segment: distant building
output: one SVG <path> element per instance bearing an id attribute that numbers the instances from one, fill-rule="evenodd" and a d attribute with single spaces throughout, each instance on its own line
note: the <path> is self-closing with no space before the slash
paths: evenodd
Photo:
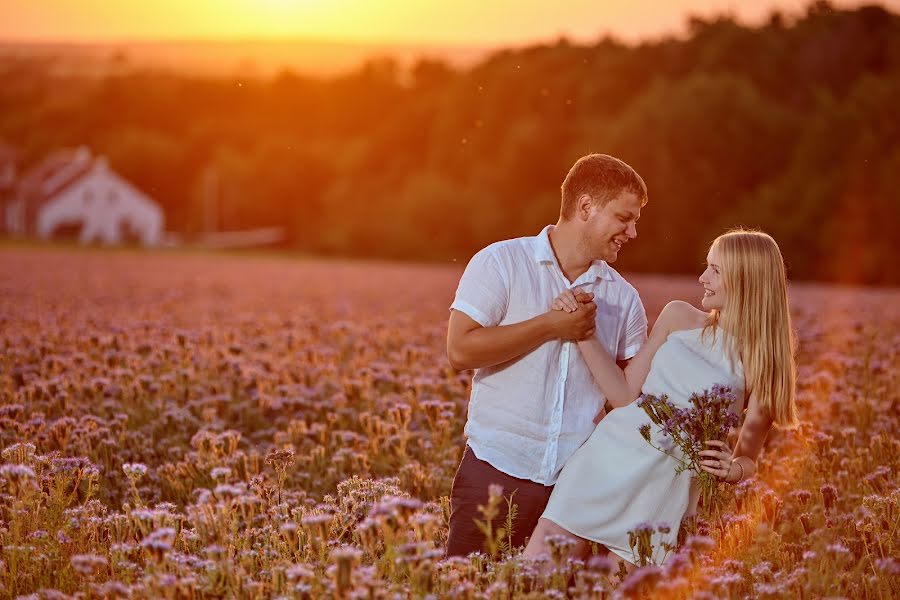
<path id="1" fill-rule="evenodd" d="M 109 168 L 105 158 L 93 156 L 87 147 L 55 151 L 39 164 L 23 174 L 5 207 L 4 222 L 7 232 L 15 235 L 34 236 L 41 239 L 76 238 L 82 243 L 96 242 L 113 245 L 125 242 L 137 242 L 147 245 L 155 245 L 161 242 L 164 219 L 163 211 L 158 204 Z"/>

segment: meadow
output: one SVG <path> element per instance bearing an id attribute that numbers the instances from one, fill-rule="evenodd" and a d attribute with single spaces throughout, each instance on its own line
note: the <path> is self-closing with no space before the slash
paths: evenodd
<path id="1" fill-rule="evenodd" d="M 464 445 L 463 431 L 471 372 L 454 373 L 444 355 L 447 313 L 463 263 L 447 266 L 303 259 L 274 256 L 30 247 L 6 244 L 0 255 L 0 597 L 57 598 L 392 598 L 396 597 L 473 598 L 890 598 L 900 596 L 900 490 L 897 483 L 900 449 L 898 358 L 900 347 L 900 291 L 794 283 L 790 294 L 798 337 L 800 428 L 770 433 L 756 478 L 738 485 L 720 523 L 695 523 L 681 549 L 663 568 L 648 566 L 621 580 L 610 561 L 599 554 L 585 563 L 563 559 L 558 544 L 548 564 L 526 563 L 513 551 L 444 560 L 450 485 Z M 629 278 L 641 293 L 651 323 L 667 300 L 700 300 L 696 279 L 642 275 Z"/>

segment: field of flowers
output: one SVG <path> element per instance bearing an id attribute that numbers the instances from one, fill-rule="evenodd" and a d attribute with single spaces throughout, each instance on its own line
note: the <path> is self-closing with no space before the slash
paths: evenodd
<path id="1" fill-rule="evenodd" d="M 272 256 L 60 249 L 5 245 L 0 254 L 0 598 L 426 597 L 495 598 L 627 597 L 696 598 L 891 598 L 900 596 L 900 490 L 896 479 L 900 458 L 900 291 L 794 285 L 792 299 L 800 345 L 800 429 L 770 434 L 757 478 L 738 485 L 721 523 L 693 523 L 693 533 L 664 568 L 645 567 L 622 579 L 602 555 L 583 563 L 552 556 L 550 564 L 526 563 L 515 554 L 443 559 L 450 484 L 461 454 L 470 373 L 455 373 L 447 364 L 444 347 L 447 312 L 463 264 L 448 267 L 312 260 Z M 634 276 L 651 321 L 670 298 L 698 301 L 699 287 L 693 279 Z"/>

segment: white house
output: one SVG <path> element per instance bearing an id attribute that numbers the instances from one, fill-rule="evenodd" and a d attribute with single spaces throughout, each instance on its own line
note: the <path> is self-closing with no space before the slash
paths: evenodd
<path id="1" fill-rule="evenodd" d="M 105 158 L 93 156 L 85 146 L 74 150 L 61 150 L 53 153 L 24 175 L 5 211 L 5 224 L 8 232 L 19 235 L 34 235 L 41 239 L 51 239 L 65 233 L 76 235 L 81 244 L 97 242 L 111 245 L 134 240 L 145 245 L 155 245 L 161 242 L 164 219 L 163 211 L 158 204 L 109 168 Z"/>

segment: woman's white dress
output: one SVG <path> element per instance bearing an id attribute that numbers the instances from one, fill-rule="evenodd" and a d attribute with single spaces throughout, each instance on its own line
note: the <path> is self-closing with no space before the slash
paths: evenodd
<path id="1" fill-rule="evenodd" d="M 609 412 L 586 441 L 564 466 L 542 517 L 583 538 L 600 543 L 619 556 L 632 563 L 636 561 L 629 543 L 628 531 L 642 523 L 653 525 L 666 524 L 671 528 L 668 534 L 654 534 L 652 540 L 654 546 L 653 561 L 658 564 L 664 562 L 663 542 L 675 545 L 681 519 L 696 507 L 698 489 L 690 470 L 676 475 L 677 460 L 650 446 L 638 430 L 642 424 L 651 423 L 648 414 L 635 402 Z M 659 397 L 665 395 L 677 406 L 690 408 L 689 396 L 718 384 L 732 388 L 738 398 L 730 410 L 737 412 L 741 410 L 744 383 L 742 366 L 738 361 L 733 367 L 725 349 L 731 338 L 721 330 L 702 336 L 702 329 L 673 331 L 655 353 L 642 392 Z M 653 443 L 660 447 L 671 448 L 672 443 L 652 425 Z"/>

